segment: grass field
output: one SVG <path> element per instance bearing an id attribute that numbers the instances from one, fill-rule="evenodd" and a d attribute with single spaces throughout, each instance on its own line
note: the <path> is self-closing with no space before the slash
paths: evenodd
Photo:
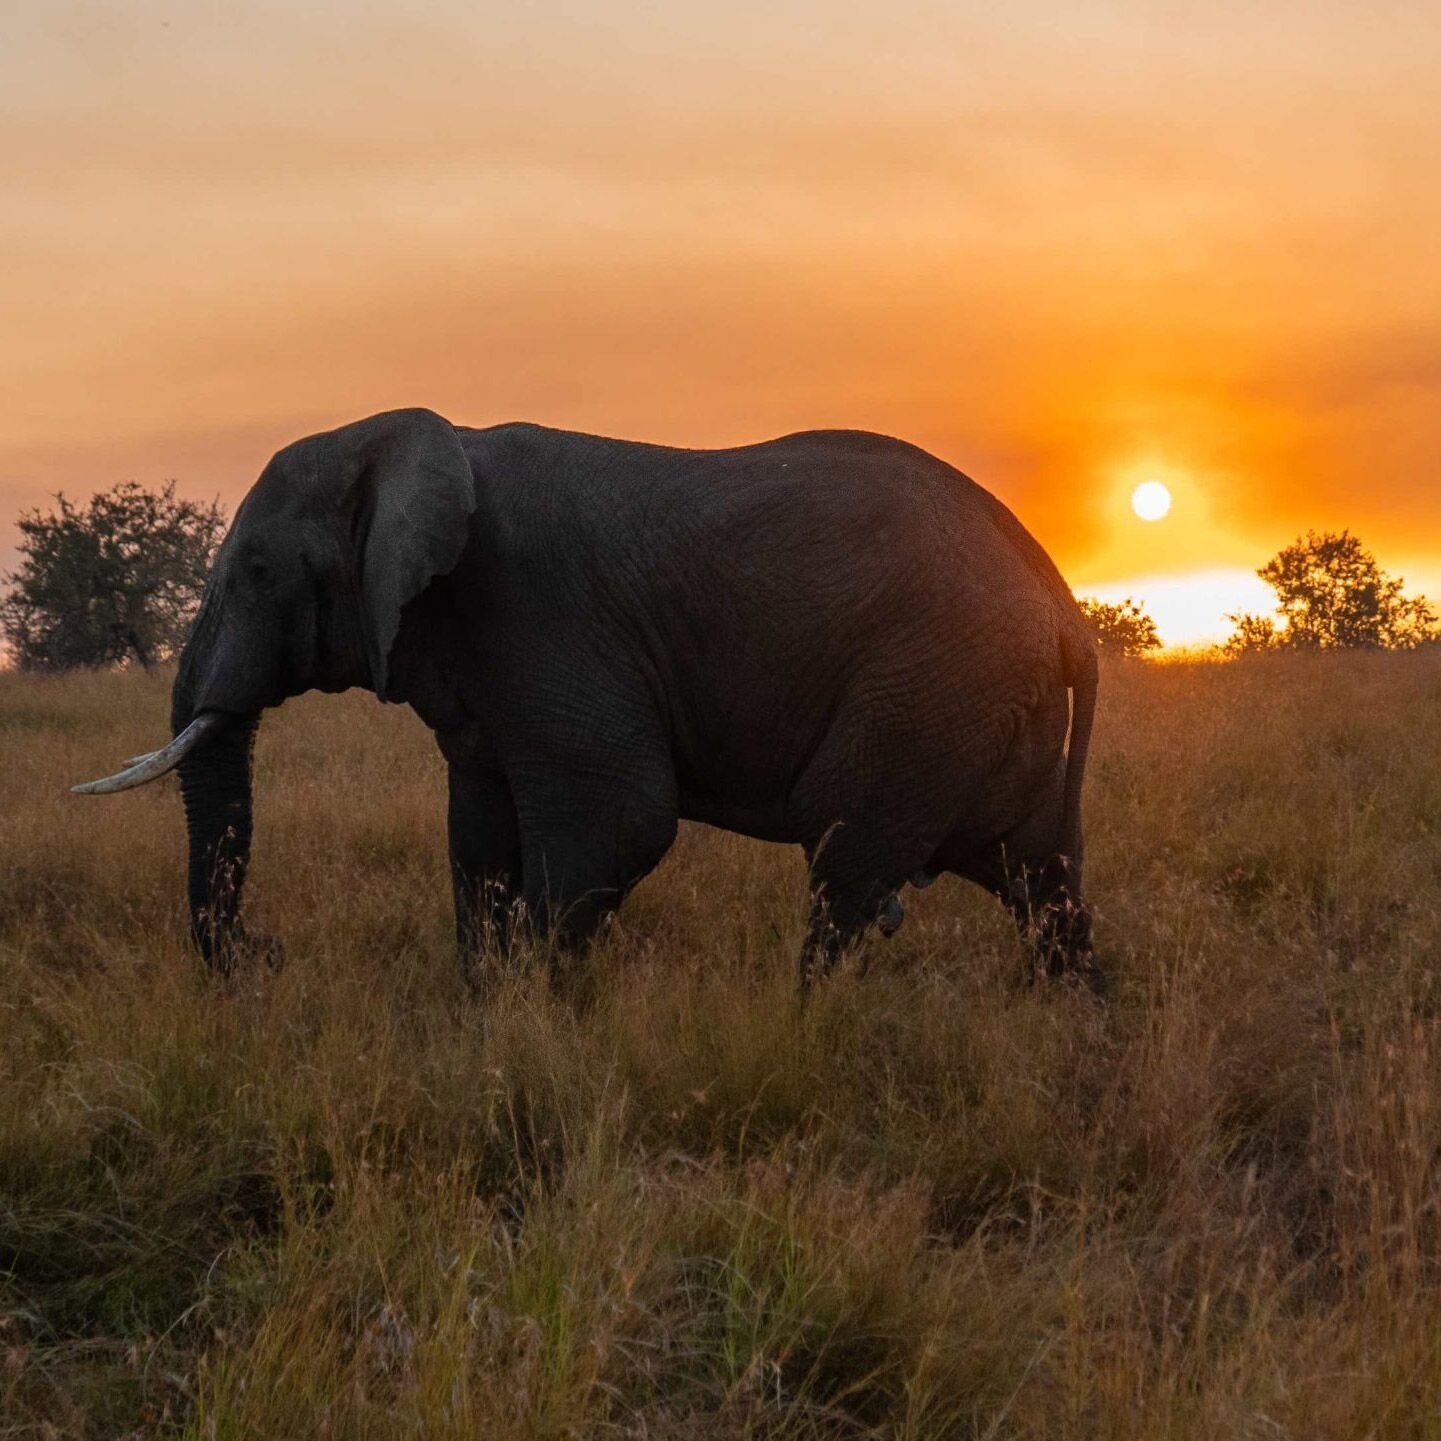
<path id="1" fill-rule="evenodd" d="M 261 729 L 251 915 L 288 941 L 288 968 L 223 983 L 202 973 L 183 940 L 180 806 L 172 782 L 104 801 L 64 790 L 157 742 L 168 709 L 165 677 L 0 678 L 0 1436 L 369 1437 L 1423 1438 L 1441 1435 L 1441 764 L 1441 654 L 1109 667 L 1088 788 L 1089 885 L 1113 998 L 1103 1009 L 1062 986 L 1027 984 L 1025 960 L 998 906 L 953 879 L 908 897 L 906 927 L 820 991 L 803 1018 L 792 1005 L 805 882 L 798 853 L 691 828 L 592 955 L 576 992 L 556 998 L 536 962 L 516 964 L 485 1006 L 471 999 L 452 965 L 440 758 L 412 715 L 357 696 L 292 702 Z"/>

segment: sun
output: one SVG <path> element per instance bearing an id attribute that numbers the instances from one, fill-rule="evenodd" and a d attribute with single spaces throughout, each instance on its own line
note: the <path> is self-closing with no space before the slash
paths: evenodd
<path id="1" fill-rule="evenodd" d="M 1153 522 L 1161 520 L 1169 513 L 1172 503 L 1171 494 L 1165 485 L 1154 479 L 1138 485 L 1131 495 L 1131 503 L 1135 514 L 1144 521 Z"/>

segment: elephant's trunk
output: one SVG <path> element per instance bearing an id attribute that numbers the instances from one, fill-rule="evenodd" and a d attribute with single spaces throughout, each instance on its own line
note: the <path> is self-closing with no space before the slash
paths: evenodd
<path id="1" fill-rule="evenodd" d="M 230 723 L 182 761 L 179 772 L 188 832 L 188 902 L 192 935 L 208 964 L 227 972 L 233 963 L 237 942 L 241 939 L 240 902 L 251 849 L 252 833 L 251 773 L 253 744 L 260 716 L 232 717 Z"/>
<path id="2" fill-rule="evenodd" d="M 252 843 L 252 753 L 259 722 L 259 706 L 241 708 L 231 695 L 216 707 L 217 680 L 235 667 L 225 665 L 227 650 L 215 603 L 208 597 L 181 657 L 172 695 L 171 729 L 177 736 L 201 714 L 223 716 L 223 723 L 181 761 L 178 770 L 186 817 L 188 841 L 188 904 L 192 936 L 208 964 L 225 971 L 231 968 L 241 936 L 240 904 Z"/>

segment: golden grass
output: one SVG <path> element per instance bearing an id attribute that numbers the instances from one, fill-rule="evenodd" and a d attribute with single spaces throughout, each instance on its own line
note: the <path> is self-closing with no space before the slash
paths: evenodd
<path id="1" fill-rule="evenodd" d="M 104 802 L 64 791 L 156 741 L 167 710 L 165 678 L 0 679 L 0 1436 L 397 1437 L 1421 1438 L 1441 1433 L 1441 1011 L 1431 973 L 1441 949 L 1441 654 L 1108 668 L 1089 788 L 1089 884 L 1114 1000 L 1101 1010 L 1063 986 L 1034 986 L 1000 908 L 955 880 L 907 897 L 906 928 L 819 992 L 803 1019 L 792 1004 L 805 884 L 799 854 L 691 828 L 589 959 L 584 996 L 555 997 L 534 965 L 518 965 L 483 1007 L 469 997 L 452 962 L 440 760 L 415 718 L 360 696 L 291 703 L 261 730 L 252 914 L 289 942 L 288 969 L 223 983 L 202 973 L 183 940 L 180 806 L 170 783 Z"/>

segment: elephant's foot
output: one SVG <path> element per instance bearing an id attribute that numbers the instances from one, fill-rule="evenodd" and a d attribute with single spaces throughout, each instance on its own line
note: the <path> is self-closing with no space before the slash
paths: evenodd
<path id="1" fill-rule="evenodd" d="M 208 967 L 223 977 L 230 977 L 248 970 L 257 962 L 263 963 L 270 972 L 277 973 L 284 969 L 287 957 L 283 941 L 263 931 L 253 931 L 235 924 L 217 940 L 209 940 L 202 948 L 202 954 Z"/>
<path id="2" fill-rule="evenodd" d="M 1106 978 L 1095 959 L 1092 938 L 1092 919 L 1090 910 L 1083 900 L 1063 894 L 1024 918 L 1023 927 L 1036 949 L 1038 974 L 1069 980 L 1083 987 L 1098 998 L 1105 998 Z"/>
<path id="3" fill-rule="evenodd" d="M 876 923 L 878 929 L 883 937 L 888 939 L 896 934 L 904 922 L 905 914 L 897 893 L 891 893 L 882 904 Z"/>
<path id="4" fill-rule="evenodd" d="M 846 885 L 829 882 L 816 886 L 813 892 L 811 913 L 800 961 L 800 984 L 803 997 L 818 979 L 830 974 L 844 954 L 874 925 L 887 939 L 894 935 L 904 921 L 904 911 L 895 890 L 884 891 L 878 883 L 868 881 L 862 884 Z"/>

